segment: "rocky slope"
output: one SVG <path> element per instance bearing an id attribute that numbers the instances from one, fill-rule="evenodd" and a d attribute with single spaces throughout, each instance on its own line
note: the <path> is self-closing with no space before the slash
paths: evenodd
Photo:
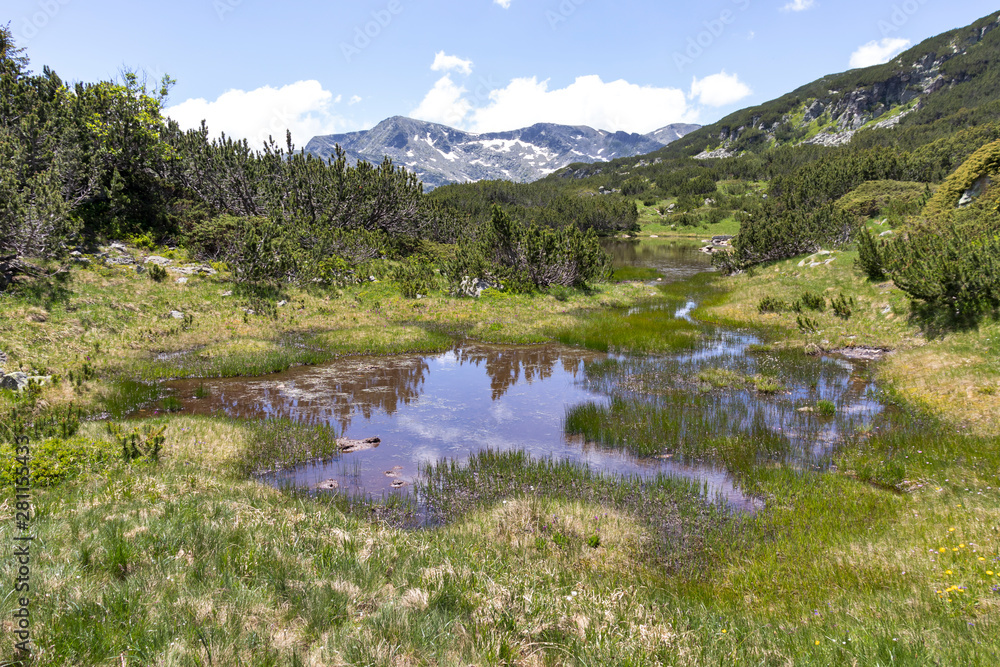
<path id="1" fill-rule="evenodd" d="M 433 123 L 396 116 L 383 121 L 371 130 L 342 134 L 313 137 L 304 149 L 325 159 L 333 154 L 335 145 L 340 145 L 351 163 L 361 160 L 379 163 L 385 156 L 415 172 L 428 190 L 444 184 L 492 179 L 504 179 L 520 182 L 534 181 L 571 163 L 605 161 L 653 152 L 701 126 L 685 124 L 670 125 L 645 135 L 597 130 L 587 127 L 541 123 L 513 131 L 475 134 Z"/>
<path id="2" fill-rule="evenodd" d="M 848 143 L 860 129 L 926 124 L 964 108 L 982 107 L 1000 97 L 995 76 L 1000 66 L 1000 13 L 994 13 L 968 26 L 943 33 L 918 44 L 884 64 L 826 76 L 767 103 L 738 111 L 715 123 L 691 132 L 657 155 L 667 156 L 685 155 L 701 158 L 725 157 L 776 145 L 816 144 L 834 146 Z"/>

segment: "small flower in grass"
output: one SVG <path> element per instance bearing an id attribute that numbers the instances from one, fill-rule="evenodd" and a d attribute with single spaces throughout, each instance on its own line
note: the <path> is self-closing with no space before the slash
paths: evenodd
<path id="1" fill-rule="evenodd" d="M 980 557 L 977 559 L 981 562 L 984 562 L 986 560 L 985 557 Z"/>
<path id="2" fill-rule="evenodd" d="M 954 532 L 956 528 L 952 527 L 950 529 L 949 527 L 949 532 Z"/>
<path id="3" fill-rule="evenodd" d="M 945 573 L 947 575 L 951 575 L 953 573 L 952 570 L 946 570 Z"/>
<path id="4" fill-rule="evenodd" d="M 939 550 L 940 553 L 946 553 L 947 549 L 945 547 L 941 547 Z"/>
<path id="5" fill-rule="evenodd" d="M 959 548 L 964 548 L 967 546 L 963 543 L 959 545 Z"/>

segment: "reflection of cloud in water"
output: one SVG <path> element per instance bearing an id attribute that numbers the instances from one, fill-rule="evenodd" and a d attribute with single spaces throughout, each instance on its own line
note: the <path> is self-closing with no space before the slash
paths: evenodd
<path id="1" fill-rule="evenodd" d="M 676 460 L 644 459 L 565 436 L 565 410 L 587 402 L 606 403 L 608 395 L 622 393 L 615 376 L 586 380 L 585 364 L 608 358 L 595 352 L 553 345 L 509 347 L 472 344 L 437 355 L 341 359 L 319 367 L 302 367 L 262 378 L 191 380 L 169 383 L 190 413 L 220 412 L 244 418 L 284 417 L 298 422 L 334 425 L 346 437 L 381 436 L 382 444 L 376 449 L 347 455 L 328 466 L 312 466 L 288 473 L 283 479 L 309 485 L 333 477 L 343 478 L 342 488 L 355 488 L 377 493 L 390 485 L 385 470 L 400 468 L 396 478 L 412 481 L 420 465 L 448 457 L 462 462 L 479 449 L 524 450 L 533 456 L 573 460 L 607 473 L 646 476 L 662 472 L 700 479 L 738 505 L 739 492 L 726 472 L 703 466 L 687 466 Z M 708 410 L 718 412 L 727 429 L 747 427 L 762 418 L 787 436 L 813 443 L 818 454 L 839 436 L 840 417 L 864 421 L 872 413 L 853 399 L 838 401 L 838 423 L 821 422 L 793 412 L 802 400 L 848 395 L 854 396 L 865 390 L 866 382 L 851 374 L 851 364 L 808 361 L 807 375 L 815 389 L 796 386 L 790 395 L 765 399 L 745 390 L 707 394 Z M 685 420 L 694 415 L 689 386 L 701 368 L 721 365 L 744 374 L 759 372 L 760 360 L 743 352 L 754 336 L 718 331 L 701 350 L 675 355 L 614 358 L 626 375 L 653 371 L 668 390 L 679 379 L 676 414 Z M 193 400 L 194 390 L 202 383 L 209 388 L 210 398 Z M 668 405 L 672 400 L 669 394 L 649 399 Z"/>
<path id="2" fill-rule="evenodd" d="M 503 402 L 496 402 L 490 407 L 490 412 L 496 422 L 501 423 L 515 419 L 517 416 L 513 410 Z"/>

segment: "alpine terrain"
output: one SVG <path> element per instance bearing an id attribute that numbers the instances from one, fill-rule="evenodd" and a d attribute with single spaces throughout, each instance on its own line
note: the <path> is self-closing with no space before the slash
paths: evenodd
<path id="1" fill-rule="evenodd" d="M 396 116 L 381 122 L 371 130 L 315 137 L 305 146 L 308 152 L 326 158 L 334 154 L 336 145 L 342 147 L 350 165 L 362 160 L 378 163 L 386 157 L 416 173 L 428 190 L 444 184 L 499 179 L 521 182 L 534 181 L 572 163 L 592 163 L 648 153 L 657 150 L 701 126 L 688 124 L 673 124 L 645 135 L 603 131 L 584 126 L 571 126 L 543 123 L 511 131 L 476 134 L 429 122 Z"/>

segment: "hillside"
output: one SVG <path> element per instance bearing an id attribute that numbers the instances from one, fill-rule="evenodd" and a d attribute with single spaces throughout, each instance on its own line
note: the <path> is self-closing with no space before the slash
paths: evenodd
<path id="1" fill-rule="evenodd" d="M 333 155 L 336 144 L 341 147 L 350 163 L 360 160 L 378 163 L 386 157 L 416 173 L 428 190 L 444 184 L 496 179 L 526 182 L 536 180 L 572 162 L 598 162 L 653 152 L 700 126 L 684 124 L 670 125 L 645 135 L 597 130 L 584 126 L 570 126 L 542 123 L 511 131 L 476 134 L 433 123 L 397 116 L 383 121 L 369 131 L 313 137 L 306 146 L 307 152 L 325 158 Z"/>
<path id="2" fill-rule="evenodd" d="M 649 156 L 665 161 L 688 158 L 723 158 L 788 146 L 835 146 L 867 144 L 893 145 L 910 151 L 965 129 L 1000 122 L 1000 13 L 994 13 L 968 26 L 945 32 L 915 45 L 886 64 L 827 75 L 769 102 L 737 111 L 715 123 L 697 129 Z M 600 173 L 628 171 L 636 161 L 623 160 L 607 165 L 573 164 L 553 175 L 580 178 Z"/>

